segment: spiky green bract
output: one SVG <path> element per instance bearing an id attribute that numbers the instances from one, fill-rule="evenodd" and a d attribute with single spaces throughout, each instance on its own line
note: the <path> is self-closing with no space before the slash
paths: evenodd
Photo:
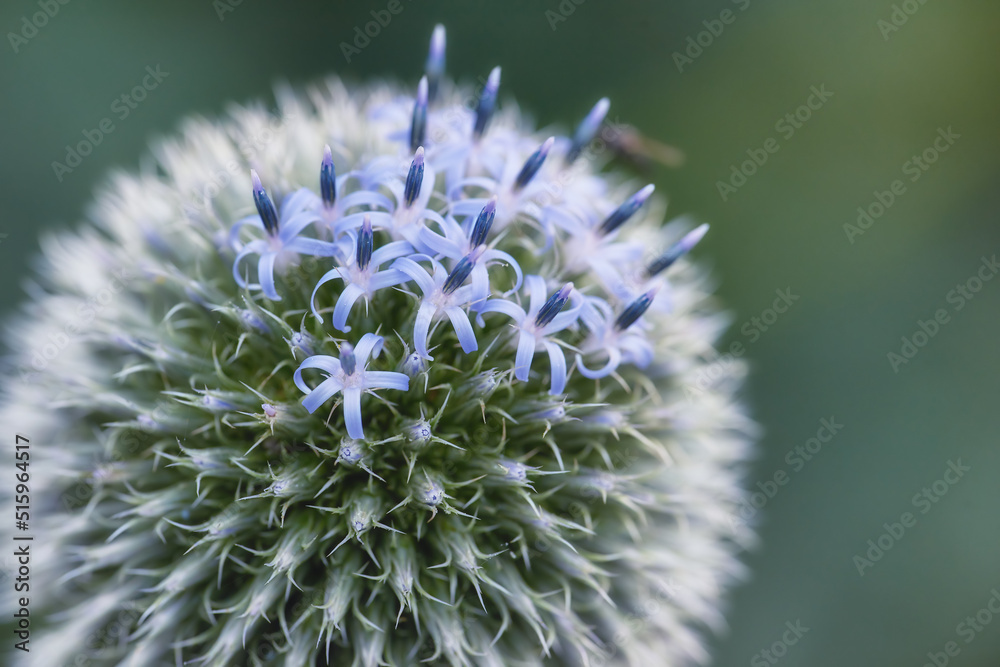
<path id="1" fill-rule="evenodd" d="M 751 424 L 734 398 L 741 368 L 732 363 L 721 381 L 711 364 L 713 342 L 726 324 L 705 294 L 706 282 L 696 266 L 682 261 L 670 269 L 669 310 L 652 308 L 645 316 L 654 356 L 643 370 L 625 361 L 607 378 L 591 381 L 571 368 L 565 391 L 551 396 L 548 355 L 535 355 L 527 382 L 514 379 L 516 332 L 503 314 L 487 313 L 475 332 L 479 350 L 465 354 L 446 319 L 432 331 L 430 361 L 413 357 L 413 321 L 422 297 L 411 282 L 383 290 L 353 309 L 347 335 L 314 317 L 309 296 L 334 259 L 301 255 L 275 273 L 280 302 L 238 287 L 231 273 L 236 250 L 226 242 L 233 223 L 253 211 L 247 171 L 253 165 L 274 197 L 317 185 L 324 144 L 331 144 L 339 175 L 385 161 L 404 175 L 411 158 L 407 136 L 412 101 L 387 88 L 350 91 L 334 80 L 302 97 L 283 91 L 275 114 L 243 107 L 221 122 L 189 121 L 179 138 L 157 146 L 156 165 L 137 175 L 118 174 L 99 196 L 87 227 L 47 239 L 27 306 L 9 325 L 13 372 L 4 385 L 3 423 L 32 441 L 32 653 L 10 652 L 13 665 L 396 665 L 685 664 L 706 659 L 701 634 L 721 626 L 722 591 L 742 571 L 735 554 L 751 535 L 737 514 Z M 547 277 L 553 291 L 570 279 L 588 298 L 605 292 L 582 256 L 572 253 L 544 215 L 545 206 L 568 206 L 599 222 L 636 188 L 599 173 L 601 153 L 592 151 L 568 170 L 563 159 L 549 161 L 535 178 L 546 188 L 500 197 L 494 239 L 528 273 Z M 307 355 L 333 355 L 368 331 L 385 337 L 384 349 L 367 370 L 409 372 L 409 391 L 385 391 L 362 398 L 366 441 L 348 439 L 336 397 L 310 415 L 292 376 Z M 466 176 L 494 161 L 519 166 L 542 142 L 509 110 L 494 117 L 481 147 L 467 150 Z M 444 146 L 456 118 L 472 127 L 462 92 L 443 83 L 428 122 L 428 140 Z M 662 230 L 655 210 L 635 215 L 620 237 L 662 248 L 678 230 Z M 461 203 L 447 195 L 452 163 L 438 170 L 426 207 L 441 214 Z M 558 343 L 572 356 L 587 351 L 588 329 L 577 324 L 559 333 Z M 512 287 L 514 273 L 500 264 L 489 267 L 492 297 Z M 335 280 L 317 293 L 319 312 L 329 314 L 341 288 Z M 338 207 L 356 186 L 338 183 Z M 392 239 L 376 228 L 375 250 Z"/>

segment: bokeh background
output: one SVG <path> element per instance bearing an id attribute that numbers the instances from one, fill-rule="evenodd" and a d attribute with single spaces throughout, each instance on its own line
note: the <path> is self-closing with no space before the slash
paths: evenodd
<path id="1" fill-rule="evenodd" d="M 947 664 L 969 667 L 1000 665 L 1000 616 L 981 626 L 960 625 L 986 607 L 994 589 L 1000 590 L 1000 280 L 987 281 L 970 299 L 954 296 L 1000 248 L 1000 39 L 1000 4 L 971 0 L 844 0 L 834 3 L 781 0 L 562 1 L 516 2 L 401 0 L 404 10 L 348 63 L 339 47 L 386 1 L 306 2 L 266 0 L 71 1 L 26 41 L 11 38 L 39 8 L 33 0 L 9 0 L 0 7 L 0 128 L 0 188 L 4 194 L 0 232 L 0 318 L 12 318 L 39 234 L 81 221 L 92 193 L 115 167 L 137 168 L 150 138 L 171 132 L 187 113 L 217 115 L 228 101 L 267 99 L 276 80 L 303 83 L 332 71 L 353 80 L 390 76 L 415 85 L 434 23 L 448 25 L 449 72 L 469 82 L 502 64 L 504 93 L 514 96 L 542 125 L 575 123 L 600 95 L 612 98 L 611 115 L 687 153 L 682 168 L 654 167 L 648 178 L 670 196 L 672 214 L 690 213 L 713 227 L 695 254 L 711 264 L 735 323 L 723 347 L 739 340 L 753 369 L 746 394 L 764 431 L 750 487 L 784 472 L 786 481 L 759 511 L 761 545 L 746 556 L 753 577 L 731 595 L 730 631 L 712 642 L 717 665 L 773 665 L 761 651 L 781 640 L 788 622 L 809 630 L 776 661 L 787 666 L 923 665 L 953 640 L 960 651 Z M 57 179 L 51 164 L 109 115 L 116 128 L 71 172 Z M 120 121 L 110 108 L 115 99 L 142 81 L 147 64 L 170 75 Z M 723 197 L 718 184 L 771 137 L 779 148 L 739 188 Z M 941 308 L 949 318 L 908 363 L 893 367 L 888 358 Z M 861 574 L 857 560 L 907 511 L 917 522 Z M 906 189 L 861 235 L 846 228 L 899 178 Z M 785 457 L 816 435 L 824 418 L 844 426 L 809 462 Z M 832 95 L 792 133 L 777 124 L 823 86 Z M 950 128 L 957 137 L 924 172 L 905 166 Z M 778 288 L 799 298 L 763 332 L 752 322 L 771 306 Z M 970 469 L 953 484 L 935 483 L 958 460 Z M 937 501 L 913 502 L 926 486 Z"/>

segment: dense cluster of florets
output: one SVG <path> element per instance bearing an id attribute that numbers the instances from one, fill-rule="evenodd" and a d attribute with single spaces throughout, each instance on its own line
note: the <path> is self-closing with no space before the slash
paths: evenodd
<path id="1" fill-rule="evenodd" d="M 443 78 L 444 32 L 438 28 L 415 97 L 380 88 L 349 91 L 335 80 L 303 97 L 281 90 L 276 123 L 261 110 L 239 109 L 229 123 L 191 122 L 181 139 L 158 148 L 158 169 L 119 179 L 95 212 L 96 229 L 50 242 L 29 323 L 15 332 L 23 381 L 7 389 L 19 428 L 51 443 L 40 484 L 61 506 L 49 508 L 47 566 L 66 593 L 45 599 L 53 638 L 42 659 L 59 666 L 82 654 L 89 664 L 413 665 L 680 664 L 705 659 L 699 633 L 720 624 L 720 591 L 740 570 L 735 553 L 747 530 L 735 521 L 749 427 L 729 384 L 693 389 L 724 323 L 708 303 L 697 268 L 680 260 L 707 231 L 659 223 L 650 185 L 637 189 L 598 172 L 606 99 L 599 102 L 571 137 L 535 137 L 513 112 L 498 113 L 499 67 L 472 104 Z M 84 324 L 74 312 L 113 275 L 125 275 L 122 285 Z M 45 350 L 46 334 L 70 321 L 75 329 L 53 356 Z M 247 161 L 252 168 L 249 188 L 238 174 Z"/>

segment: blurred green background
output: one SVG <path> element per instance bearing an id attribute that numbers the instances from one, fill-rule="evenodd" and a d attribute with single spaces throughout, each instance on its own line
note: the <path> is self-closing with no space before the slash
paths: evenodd
<path id="1" fill-rule="evenodd" d="M 958 625 L 984 608 L 1000 582 L 1000 374 L 1000 280 L 987 282 L 960 310 L 952 290 L 976 276 L 983 258 L 1000 252 L 999 4 L 970 0 L 845 0 L 835 3 L 770 0 L 638 2 L 510 2 L 402 0 L 404 10 L 349 64 L 338 46 L 387 2 L 228 1 L 222 18 L 211 0 L 69 2 L 27 41 L 10 38 L 39 7 L 28 0 L 11 0 L 0 9 L 0 27 L 7 36 L 0 52 L 2 222 L 0 226 L 0 318 L 11 315 L 40 232 L 79 221 L 93 190 L 114 166 L 137 167 L 152 136 L 167 134 L 189 113 L 219 114 L 227 101 L 267 98 L 275 80 L 302 83 L 332 71 L 352 80 L 386 76 L 416 83 L 434 22 L 448 25 L 449 73 L 470 82 L 498 63 L 504 67 L 502 88 L 542 123 L 574 123 L 602 94 L 612 98 L 612 115 L 686 152 L 689 161 L 680 169 L 656 169 L 650 177 L 671 199 L 671 213 L 692 213 L 713 226 L 697 255 L 713 265 L 721 296 L 735 316 L 727 342 L 741 340 L 754 370 L 746 393 L 764 432 L 751 486 L 784 471 L 788 482 L 762 508 L 760 548 L 747 556 L 753 578 L 732 594 L 731 630 L 713 642 L 717 665 L 772 665 L 761 652 L 782 639 L 787 621 L 809 629 L 776 663 L 790 666 L 923 665 L 954 640 L 960 652 L 948 664 L 964 667 L 1000 665 L 1000 616 L 985 626 Z M 141 81 L 147 64 L 170 74 L 82 163 L 58 182 L 51 164 L 107 115 L 112 101 Z M 918 354 L 894 371 L 887 357 L 942 307 L 950 316 Z M 717 185 L 771 137 L 779 148 L 724 202 Z M 856 561 L 906 511 L 915 515 L 916 524 L 861 575 Z M 898 178 L 906 189 L 868 229 L 850 239 L 845 228 Z M 824 417 L 844 427 L 804 466 L 785 456 L 814 436 Z M 807 102 L 813 85 L 833 93 L 792 135 L 778 122 Z M 970 469 L 933 505 L 913 501 L 959 460 Z M 786 287 L 800 299 L 757 337 L 753 322 Z M 904 163 L 933 146 L 940 127 L 960 136 L 922 172 Z M 702 34 L 702 52 L 688 62 L 675 58 Z"/>

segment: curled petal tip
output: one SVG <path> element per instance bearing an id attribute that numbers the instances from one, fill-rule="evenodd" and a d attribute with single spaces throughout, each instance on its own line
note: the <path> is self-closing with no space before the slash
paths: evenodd
<path id="1" fill-rule="evenodd" d="M 253 189 L 256 191 L 263 191 L 263 187 L 257 171 L 251 168 L 250 172 Z"/>

